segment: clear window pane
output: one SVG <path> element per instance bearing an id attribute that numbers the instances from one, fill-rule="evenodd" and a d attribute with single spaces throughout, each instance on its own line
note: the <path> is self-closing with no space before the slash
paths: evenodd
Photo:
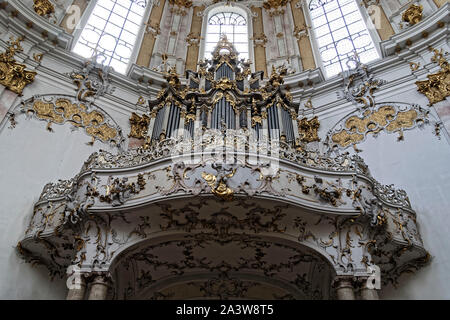
<path id="1" fill-rule="evenodd" d="M 106 65 L 111 66 L 118 72 L 125 73 L 129 62 L 145 10 L 147 4 L 146 0 L 98 0 L 73 50 L 76 53 L 86 58 L 89 58 L 96 54 L 101 55 L 97 58 L 97 62 Z"/>
<path id="2" fill-rule="evenodd" d="M 347 62 L 348 58 L 356 52 L 363 63 L 367 63 L 379 58 L 378 54 L 359 10 L 356 0 L 310 0 L 309 6 L 315 37 L 318 45 L 326 76 L 330 77 L 348 69 Z"/>
<path id="3" fill-rule="evenodd" d="M 232 12 L 220 12 L 215 14 L 208 19 L 205 49 L 205 57 L 210 58 L 212 52 L 216 46 L 222 34 L 225 34 L 230 42 L 233 43 L 236 49 L 239 53 L 239 58 L 248 59 L 248 44 L 247 21 L 242 15 Z"/>

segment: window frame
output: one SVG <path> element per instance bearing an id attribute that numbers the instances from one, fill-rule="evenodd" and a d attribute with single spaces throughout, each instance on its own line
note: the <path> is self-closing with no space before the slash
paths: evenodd
<path id="1" fill-rule="evenodd" d="M 302 2 L 303 12 L 306 12 L 305 17 L 307 24 L 310 28 L 309 32 L 312 49 L 317 68 L 320 68 L 323 75 L 325 79 L 331 79 L 337 77 L 341 75 L 343 71 L 331 76 L 327 76 L 325 70 L 323 61 L 320 52 L 317 39 L 314 30 L 309 8 L 310 0 Z M 351 0 L 355 2 L 358 9 L 366 26 L 368 32 L 373 42 L 375 49 L 379 55 L 379 59 L 374 60 L 369 63 L 373 63 L 379 60 L 383 57 L 382 52 L 380 46 L 381 39 L 366 9 L 362 6 L 360 1 L 356 0 Z"/>
<path id="2" fill-rule="evenodd" d="M 208 24 L 209 18 L 210 18 L 217 13 L 222 12 L 233 12 L 243 16 L 247 22 L 248 44 L 248 58 L 251 62 L 251 71 L 255 73 L 255 68 L 253 40 L 253 35 L 252 14 L 250 9 L 238 3 L 235 3 L 231 6 L 226 6 L 222 3 L 217 3 L 206 8 L 203 14 L 202 24 L 200 45 L 199 56 L 199 60 L 205 59 L 206 41 L 206 35 Z"/>
<path id="3" fill-rule="evenodd" d="M 236 44 L 245 44 L 247 48 L 245 52 L 248 58 L 249 52 L 248 29 L 248 22 L 246 18 L 242 15 L 238 13 L 230 11 L 221 11 L 212 15 L 208 18 L 207 25 L 207 32 L 211 26 L 218 26 L 221 32 L 223 28 L 222 25 L 227 27 L 231 26 L 233 31 L 232 32 L 232 39 L 228 34 L 228 39 L 235 47 L 238 52 L 241 53 L 237 48 Z M 221 21 L 223 18 L 225 21 L 233 19 L 237 21 L 239 20 L 244 22 L 246 24 L 211 24 L 210 20 L 215 17 L 217 17 L 217 20 Z M 206 48 L 208 44 L 214 43 L 214 46 L 220 39 L 220 33 L 214 33 L 215 36 L 217 36 L 217 42 L 208 42 L 208 36 L 211 35 L 208 31 L 205 35 L 205 55 L 206 53 Z M 245 26 L 245 32 L 237 33 L 235 29 L 236 26 Z M 241 36 L 245 35 L 245 39 L 241 39 L 241 42 L 234 42 L 236 34 Z M 219 17 L 220 14 L 223 17 Z M 211 54 L 213 51 L 211 49 Z"/>
<path id="4" fill-rule="evenodd" d="M 141 25 L 136 35 L 136 39 L 129 60 L 128 64 L 124 73 L 119 72 L 115 70 L 114 71 L 120 74 L 127 75 L 132 65 L 136 63 L 137 59 L 142 43 L 145 33 L 146 24 L 149 18 L 154 2 L 150 0 L 146 0 L 147 3 L 144 12 Z M 80 27 L 75 29 L 73 33 L 73 40 L 71 44 L 70 49 L 71 53 L 75 54 L 85 59 L 91 59 L 81 56 L 73 51 L 83 31 L 97 4 L 98 0 L 91 0 L 82 15 L 78 24 Z"/>

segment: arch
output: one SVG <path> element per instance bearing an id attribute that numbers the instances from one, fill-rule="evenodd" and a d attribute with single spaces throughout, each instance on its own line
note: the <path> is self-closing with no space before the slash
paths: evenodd
<path id="1" fill-rule="evenodd" d="M 252 14 L 251 10 L 247 7 L 241 4 L 237 3 L 231 3 L 226 6 L 221 3 L 217 3 L 207 7 L 203 12 L 202 31 L 202 37 L 200 43 L 200 57 L 205 57 L 206 38 L 207 28 L 209 18 L 217 13 L 222 12 L 233 12 L 242 16 L 246 19 L 247 23 L 248 43 L 248 58 L 250 61 L 254 61 L 253 41 L 252 39 L 253 35 Z M 254 62 L 251 67 L 254 73 Z"/>
<path id="2" fill-rule="evenodd" d="M 205 58 L 208 58 L 221 38 L 221 34 L 225 33 L 234 47 L 236 47 L 240 55 L 240 57 L 245 59 L 248 55 L 248 49 L 247 20 L 240 14 L 233 12 L 227 12 L 221 11 L 209 17 L 207 27 L 205 47 Z"/>
<path id="3" fill-rule="evenodd" d="M 112 273 L 118 266 L 122 259 L 135 250 L 149 246 L 153 246 L 162 243 L 181 241 L 191 236 L 191 233 L 181 232 L 169 232 L 166 234 L 158 235 L 153 238 L 138 239 L 130 243 L 114 252 L 114 257 L 112 258 L 108 267 L 108 271 Z M 288 235 L 278 234 L 275 233 L 271 234 L 267 234 L 267 233 L 254 238 L 253 240 L 269 241 L 275 244 L 287 246 L 295 250 L 303 251 L 313 253 L 328 265 L 335 274 L 338 272 L 335 268 L 335 261 L 326 254 L 323 249 L 314 244 L 303 241 L 299 241 L 298 239 Z M 242 236 L 246 237 L 246 233 L 242 233 Z"/>
<path id="4" fill-rule="evenodd" d="M 223 273 L 200 273 L 202 274 L 185 275 L 176 277 L 172 277 L 163 281 L 159 282 L 157 287 L 152 287 L 144 289 L 138 296 L 132 299 L 197 299 L 237 299 L 241 298 L 255 300 L 262 300 L 275 299 L 279 300 L 286 299 L 306 300 L 311 299 L 323 299 L 323 292 L 313 292 L 313 295 L 309 296 L 294 284 L 278 279 L 274 279 L 263 276 L 253 274 L 237 273 L 228 275 Z M 197 287 L 197 297 L 192 287 Z M 191 296 L 186 296 L 191 290 Z M 180 290 L 182 294 L 177 294 Z M 226 289 L 222 291 L 219 289 Z"/>
<path id="5" fill-rule="evenodd" d="M 245 234 L 240 238 L 230 239 L 223 243 L 219 243 L 207 238 L 204 233 L 198 233 L 199 237 L 195 239 L 191 233 L 181 233 L 147 239 L 142 239 L 117 253 L 110 264 L 109 271 L 114 280 L 116 293 L 121 295 L 125 286 L 133 288 L 134 293 L 127 298 L 141 298 L 149 297 L 153 293 L 158 293 L 168 288 L 188 282 L 216 281 L 221 282 L 233 279 L 240 282 L 251 281 L 255 285 L 270 285 L 297 299 L 311 299 L 319 291 L 321 297 L 328 298 L 332 279 L 337 275 L 329 258 L 323 254 L 308 246 L 291 239 L 284 239 L 273 236 L 258 235 L 252 238 Z M 186 254 L 188 263 L 171 257 L 179 255 L 181 251 Z M 225 255 L 220 254 L 210 249 L 215 246 L 219 250 L 227 251 Z M 242 245 L 241 250 L 228 250 L 238 243 Z M 273 256 L 274 251 L 281 254 L 278 258 Z M 170 258 L 165 255 L 170 251 Z M 291 256 L 285 256 L 288 251 Z M 249 266 L 255 267 L 249 271 Z M 196 245 L 200 248 L 196 252 Z M 323 288 L 328 291 L 322 293 Z M 239 263 L 235 264 L 240 256 Z M 260 269 L 254 266 L 260 265 Z"/>

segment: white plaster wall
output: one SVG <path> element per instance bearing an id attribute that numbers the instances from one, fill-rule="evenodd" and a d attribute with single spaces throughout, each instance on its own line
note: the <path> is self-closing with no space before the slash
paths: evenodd
<path id="1" fill-rule="evenodd" d="M 18 125 L 13 129 L 9 129 L 7 124 L 0 133 L 0 191 L 2 202 L 0 209 L 0 299 L 64 299 L 66 293 L 65 280 L 50 281 L 46 270 L 42 267 L 34 268 L 29 264 L 24 262 L 15 252 L 15 247 L 23 235 L 27 227 L 33 211 L 33 206 L 39 197 L 44 185 L 49 182 L 55 182 L 59 179 L 69 179 L 79 172 L 83 163 L 91 153 L 101 148 L 108 150 L 108 146 L 97 141 L 91 146 L 85 144 L 91 140 L 82 128 L 72 132 L 70 124 L 52 126 L 54 132 L 47 132 L 45 122 L 34 119 L 26 119 L 25 114 L 17 117 Z"/>
<path id="2" fill-rule="evenodd" d="M 405 275 L 400 278 L 398 289 L 390 285 L 382 290 L 381 298 L 386 299 L 450 299 L 450 199 L 449 195 L 450 185 L 450 172 L 448 168 L 450 161 L 450 146 L 445 138 L 438 139 L 434 134 L 432 126 L 427 126 L 422 130 L 404 131 L 404 141 L 397 142 L 398 135 L 382 133 L 376 138 L 370 137 L 363 143 L 359 144 L 358 148 L 363 150 L 360 154 L 368 165 L 373 176 L 383 184 L 393 184 L 398 188 L 404 189 L 408 194 L 411 204 L 417 215 L 417 219 L 425 247 L 430 253 L 433 258 L 431 264 L 421 269 L 415 275 Z"/>

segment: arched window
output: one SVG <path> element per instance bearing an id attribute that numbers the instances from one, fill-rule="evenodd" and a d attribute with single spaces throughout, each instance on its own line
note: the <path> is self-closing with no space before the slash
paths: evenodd
<path id="1" fill-rule="evenodd" d="M 357 4 L 355 0 L 312 0 L 309 4 L 309 9 L 315 36 L 323 66 L 327 77 L 331 77 L 340 73 L 348 69 L 347 62 L 349 57 L 354 56 L 355 51 L 363 64 L 380 58 Z"/>
<path id="2" fill-rule="evenodd" d="M 98 0 L 86 24 L 83 29 L 73 50 L 76 53 L 88 59 L 96 54 L 102 55 L 96 59 L 104 65 L 112 66 L 118 72 L 125 73 L 130 60 L 145 10 L 146 4 L 146 0 Z"/>
<path id="3" fill-rule="evenodd" d="M 212 52 L 220 39 L 221 34 L 226 34 L 228 39 L 235 47 L 239 54 L 239 59 L 249 59 L 249 53 L 248 38 L 247 21 L 243 16 L 234 12 L 220 12 L 211 16 L 208 20 L 206 33 L 205 52 L 205 58 L 210 58 Z"/>

